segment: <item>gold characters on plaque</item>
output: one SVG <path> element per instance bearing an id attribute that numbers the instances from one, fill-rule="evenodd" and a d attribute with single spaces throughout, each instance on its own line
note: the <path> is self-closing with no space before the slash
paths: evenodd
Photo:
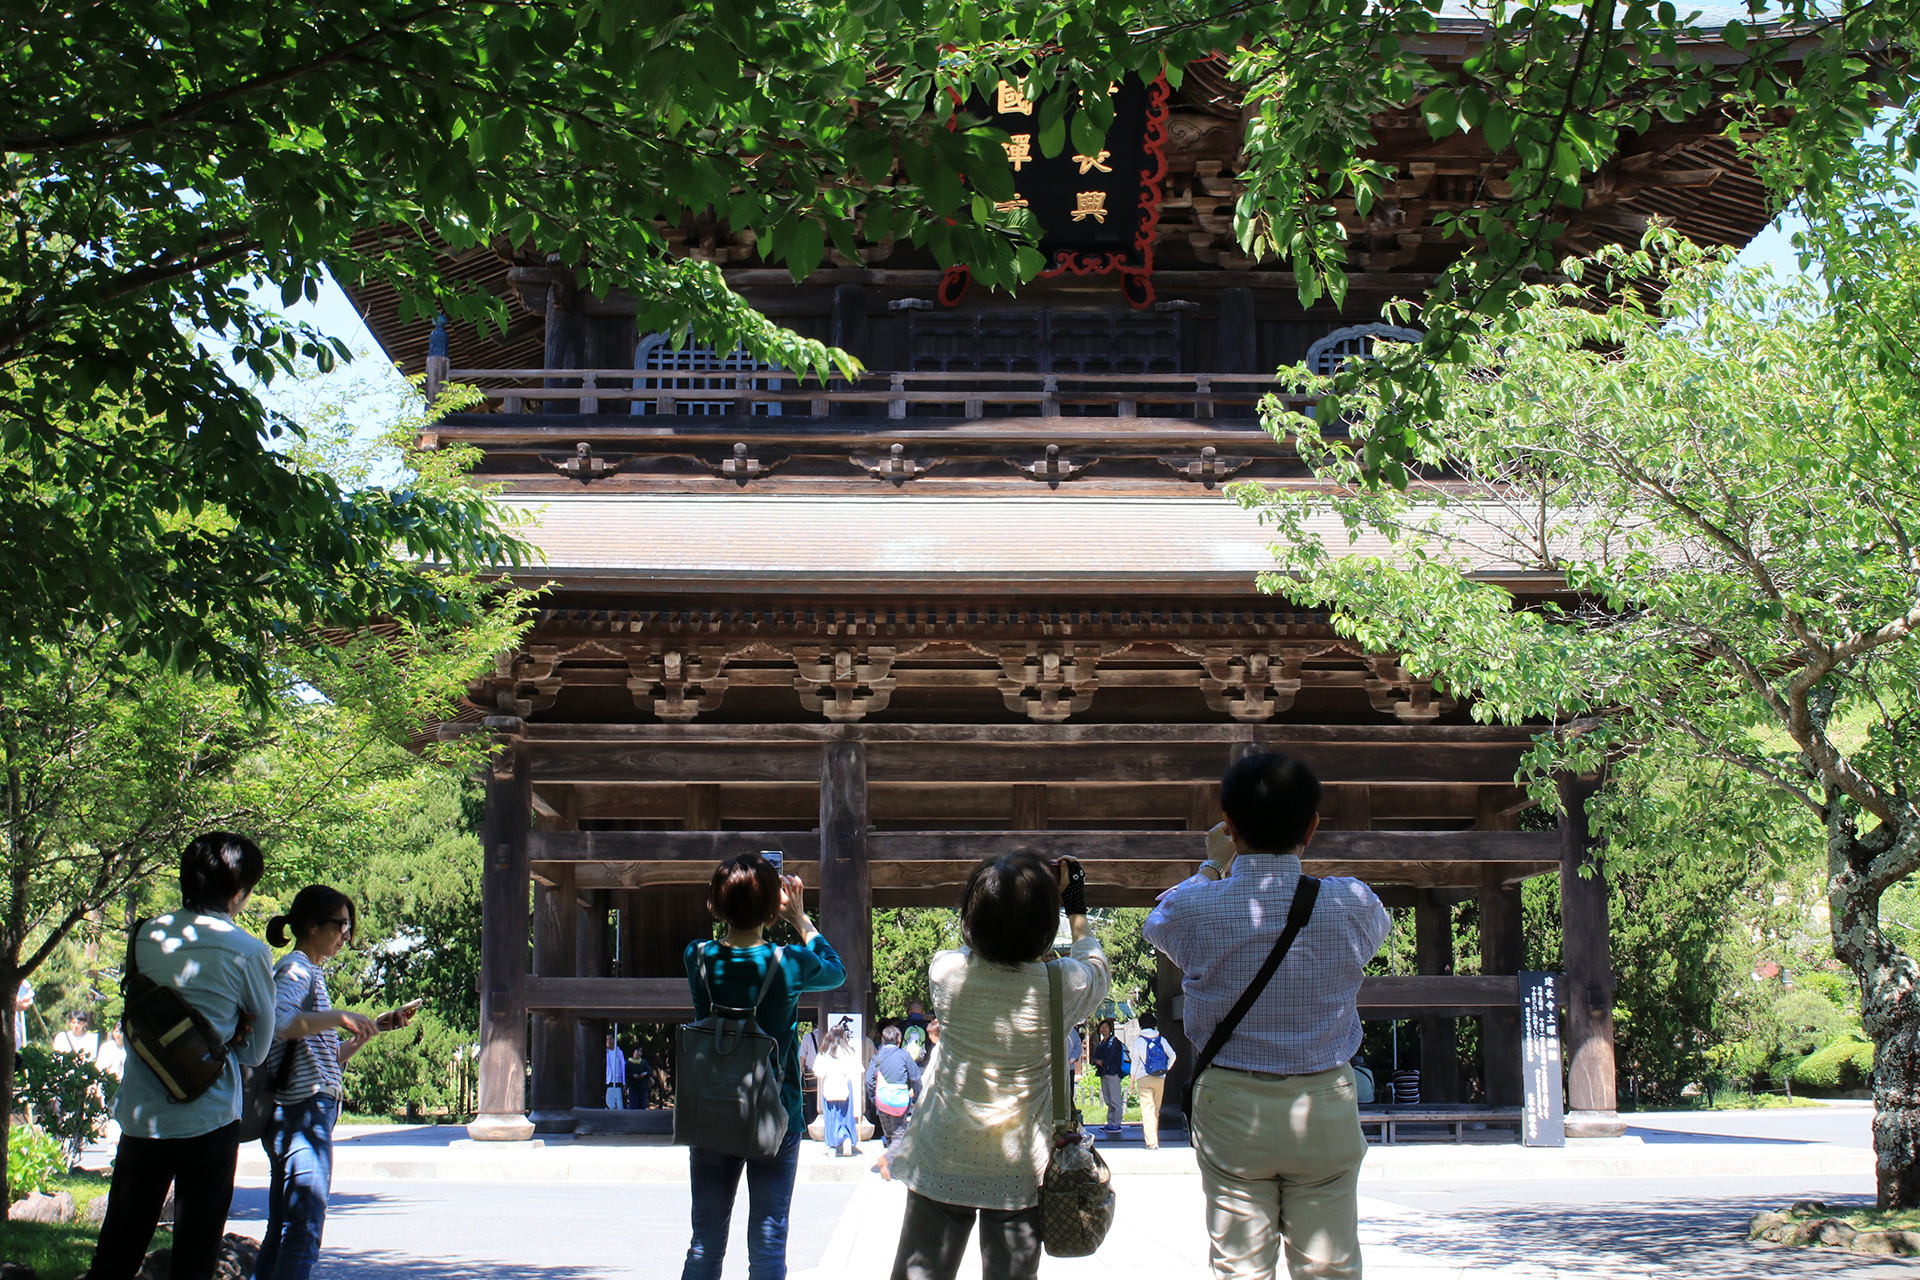
<path id="1" fill-rule="evenodd" d="M 1071 158 L 1079 167 L 1079 174 L 1084 176 L 1094 169 L 1104 173 L 1112 173 L 1111 167 L 1105 163 L 1111 155 L 1111 151 L 1103 149 L 1095 156 L 1076 153 Z"/>
<path id="2" fill-rule="evenodd" d="M 1023 197 L 1017 197 L 1013 199 L 996 202 L 994 208 L 1000 212 L 1008 212 L 1018 209 L 1030 207 L 1027 199 Z"/>
<path id="3" fill-rule="evenodd" d="M 1073 221 L 1078 222 L 1091 217 L 1103 225 L 1107 215 L 1106 204 L 1107 193 L 1100 191 L 1084 191 L 1076 193 L 1076 206 L 1071 216 Z"/>
<path id="4" fill-rule="evenodd" d="M 1020 114 L 1029 115 L 1033 113 L 1034 103 L 1022 95 L 1016 87 L 1005 80 L 997 82 L 996 99 L 996 110 L 1003 114 Z"/>
<path id="5" fill-rule="evenodd" d="M 1033 158 L 1031 147 L 1032 141 L 1032 134 L 1012 134 L 1008 142 L 1002 144 L 1008 159 L 1014 169 L 1019 172 L 1025 163 L 1031 162 Z"/>

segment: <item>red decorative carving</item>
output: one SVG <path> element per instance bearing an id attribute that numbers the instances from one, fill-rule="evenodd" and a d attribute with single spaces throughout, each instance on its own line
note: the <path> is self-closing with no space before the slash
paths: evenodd
<path id="1" fill-rule="evenodd" d="M 1040 273 L 1043 280 L 1068 272 L 1079 275 L 1119 273 L 1124 296 L 1136 310 L 1150 307 L 1155 295 L 1151 280 L 1153 253 L 1162 200 L 1162 182 L 1168 169 L 1165 153 L 1171 89 L 1163 73 L 1149 86 L 1143 149 L 1148 162 L 1142 171 L 1133 261 L 1125 254 L 1084 254 L 1074 251 L 1058 252 L 1054 266 Z"/>

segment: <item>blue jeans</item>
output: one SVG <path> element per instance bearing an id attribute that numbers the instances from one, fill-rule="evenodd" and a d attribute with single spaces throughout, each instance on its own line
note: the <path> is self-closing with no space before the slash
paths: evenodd
<path id="1" fill-rule="evenodd" d="M 330 1189 L 333 1131 L 338 1118 L 339 1101 L 328 1095 L 316 1095 L 302 1102 L 276 1108 L 273 1121 L 262 1140 L 270 1160 L 271 1178 L 268 1219 L 257 1262 L 254 1280 L 307 1280 L 314 1267 L 320 1248 Z"/>
<path id="2" fill-rule="evenodd" d="M 857 1144 L 857 1130 L 852 1113 L 853 1101 L 849 1099 L 840 1101 L 826 1101 L 821 1104 L 823 1117 L 823 1137 L 829 1149 L 838 1151 L 844 1142 Z"/>
<path id="3" fill-rule="evenodd" d="M 800 1134 L 788 1134 L 776 1155 L 762 1159 L 746 1159 L 691 1147 L 690 1152 L 692 1235 L 681 1280 L 719 1280 L 727 1246 L 729 1224 L 742 1169 L 746 1172 L 749 1197 L 748 1247 L 748 1280 L 785 1280 L 787 1273 L 786 1254 L 790 1207 L 797 1171 Z"/>

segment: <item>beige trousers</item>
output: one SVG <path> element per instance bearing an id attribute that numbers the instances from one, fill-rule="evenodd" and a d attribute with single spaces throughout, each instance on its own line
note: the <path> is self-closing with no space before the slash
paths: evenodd
<path id="1" fill-rule="evenodd" d="M 1347 1066 L 1309 1075 L 1283 1076 L 1213 1067 L 1202 1076 L 1194 1094 L 1193 1141 L 1206 1195 L 1213 1273 L 1222 1280 L 1273 1280 L 1283 1242 L 1292 1280 L 1359 1280 L 1362 1270 L 1357 1228 L 1357 1177 L 1367 1147 L 1359 1124 L 1354 1076 Z"/>
<path id="2" fill-rule="evenodd" d="M 1158 1148 L 1159 1113 L 1165 1089 L 1165 1076 L 1157 1077 L 1144 1074 L 1137 1078 L 1145 1146 L 1149 1149 Z"/>

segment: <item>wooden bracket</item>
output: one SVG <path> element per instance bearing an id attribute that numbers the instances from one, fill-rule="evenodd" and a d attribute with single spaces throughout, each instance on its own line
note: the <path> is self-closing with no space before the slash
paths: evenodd
<path id="1" fill-rule="evenodd" d="M 848 460 L 875 478 L 891 483 L 897 488 L 910 480 L 918 478 L 946 461 L 944 457 L 906 459 L 903 445 L 894 443 L 885 457 L 851 455 Z"/>
<path id="2" fill-rule="evenodd" d="M 1416 679 L 1400 666 L 1396 657 L 1389 655 L 1377 655 L 1367 658 L 1372 674 L 1365 680 L 1365 688 L 1374 710 L 1393 714 L 1404 723 L 1415 724 L 1429 723 L 1455 708 L 1454 699 L 1435 695 L 1432 679 Z"/>
<path id="3" fill-rule="evenodd" d="M 1003 674 L 997 683 L 1007 707 L 1038 723 L 1058 723 L 1089 707 L 1099 684 L 1095 673 L 1101 655 L 1097 648 L 1066 645 L 1007 646 L 1000 651 L 999 659 Z"/>
<path id="4" fill-rule="evenodd" d="M 1209 491 L 1254 461 L 1251 457 L 1239 457 L 1219 456 L 1213 446 L 1205 446 L 1197 459 L 1161 456 L 1158 461 L 1186 481 L 1200 484 Z"/>
<path id="5" fill-rule="evenodd" d="M 631 460 L 631 455 L 602 456 L 594 454 L 591 444 L 585 441 L 577 443 L 574 455 L 542 454 L 541 459 L 562 476 L 580 481 L 583 485 L 617 473 Z"/>
<path id="6" fill-rule="evenodd" d="M 835 722 L 855 722 L 886 707 L 897 682 L 889 673 L 897 655 L 895 648 L 883 646 L 828 648 L 817 646 L 796 646 L 791 653 L 797 669 L 793 684 L 804 707 Z"/>
<path id="7" fill-rule="evenodd" d="M 656 645 L 650 651 L 630 650 L 627 656 L 630 675 L 627 685 L 637 707 L 670 722 L 687 722 L 699 715 L 719 708 L 729 683 L 722 673 L 728 658 L 727 651 L 718 645 L 696 649 Z"/>
<path id="8" fill-rule="evenodd" d="M 1005 457 L 1006 462 L 1031 480 L 1046 483 L 1050 488 L 1057 489 L 1061 483 L 1078 478 L 1087 470 L 1098 464 L 1100 458 L 1074 459 L 1061 457 L 1058 444 L 1049 444 L 1042 459 L 1025 461 L 1017 457 Z"/>

